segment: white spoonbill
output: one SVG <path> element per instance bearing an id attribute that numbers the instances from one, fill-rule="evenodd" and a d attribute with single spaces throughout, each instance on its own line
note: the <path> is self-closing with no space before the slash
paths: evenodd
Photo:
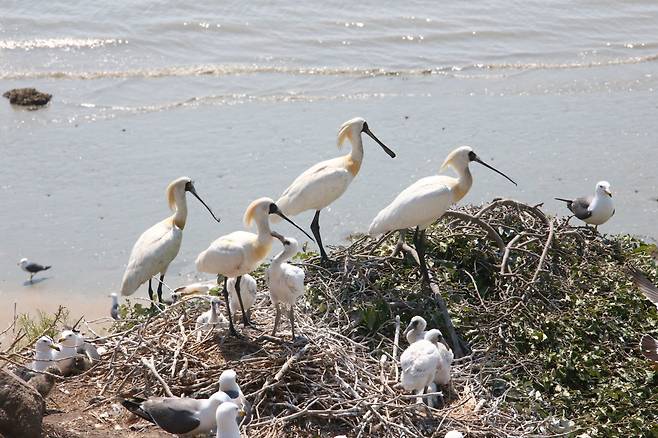
<path id="1" fill-rule="evenodd" d="M 430 338 L 434 339 L 433 342 L 439 353 L 439 358 L 434 379 L 434 383 L 444 386 L 448 386 L 451 381 L 451 366 L 454 359 L 454 355 L 451 349 L 445 344 L 445 340 L 439 329 L 431 329 L 425 336 L 425 338 Z M 432 335 L 429 333 L 435 331 L 439 334 Z"/>
<path id="2" fill-rule="evenodd" d="M 197 198 L 208 210 L 215 220 L 219 222 L 212 211 L 199 196 L 196 191 L 192 180 L 187 177 L 180 177 L 169 184 L 166 190 L 166 195 L 170 209 L 174 212 L 171 216 L 156 224 L 144 232 L 139 238 L 132 249 L 128 264 L 122 280 L 121 291 L 122 295 L 132 295 L 147 279 L 149 284 L 149 296 L 152 302 L 154 300 L 151 279 L 156 274 L 161 274 L 157 291 L 159 301 L 162 302 L 162 287 L 165 274 L 169 265 L 177 255 L 182 241 L 182 232 L 185 226 L 187 217 L 187 205 L 185 193 L 189 192 Z"/>
<path id="3" fill-rule="evenodd" d="M 228 308 L 229 297 L 228 299 L 227 279 L 232 277 L 236 278 L 236 291 L 242 312 L 244 325 L 250 325 L 249 318 L 245 310 L 240 291 L 241 277 L 257 268 L 270 251 L 273 239 L 269 221 L 269 214 L 276 214 L 292 224 L 309 237 L 307 233 L 282 213 L 271 198 L 259 198 L 251 203 L 247 208 L 244 215 L 244 224 L 249 227 L 255 221 L 257 228 L 257 234 L 244 231 L 237 231 L 220 237 L 210 244 L 208 248 L 199 254 L 196 260 L 197 271 L 215 274 L 224 276 L 223 295 Z M 237 335 L 232 320 L 231 314 L 229 312 L 229 330 L 232 335 Z"/>
<path id="4" fill-rule="evenodd" d="M 248 318 L 250 318 L 250 307 L 254 304 L 257 294 L 257 282 L 251 275 L 246 274 L 241 277 L 239 289 L 240 289 L 242 301 L 244 309 L 247 313 Z M 229 301 L 228 303 L 231 315 L 235 315 L 237 311 L 239 304 L 236 287 L 236 278 L 229 278 L 227 282 L 227 286 L 229 294 Z"/>
<path id="5" fill-rule="evenodd" d="M 289 306 L 289 311 L 288 315 L 291 326 L 293 340 L 295 339 L 294 316 L 294 306 L 297 299 L 304 294 L 305 290 L 304 280 L 305 276 L 304 270 L 299 267 L 286 263 L 285 262 L 298 253 L 298 242 L 294 239 L 289 237 L 277 236 L 283 245 L 283 251 L 274 258 L 267 272 L 267 282 L 269 287 L 271 300 L 276 309 L 276 313 L 272 335 L 273 337 L 277 330 L 280 320 L 282 304 Z"/>
<path id="6" fill-rule="evenodd" d="M 203 313 L 196 319 L 195 330 L 197 333 L 197 341 L 201 340 L 203 333 L 211 330 L 226 323 L 225 319 L 220 312 L 220 306 L 221 302 L 218 297 L 212 297 L 210 301 L 210 310 Z"/>
<path id="7" fill-rule="evenodd" d="M 429 277 L 424 255 L 424 230 L 443 215 L 449 207 L 463 198 L 470 190 L 473 180 L 469 168 L 469 163 L 475 161 L 500 174 L 516 185 L 514 181 L 504 174 L 481 160 L 469 146 L 461 146 L 452 151 L 446 158 L 440 169 L 442 170 L 449 166 L 458 174 L 457 178 L 444 175 L 439 175 L 422 178 L 402 191 L 390 204 L 379 212 L 370 225 L 369 234 L 373 236 L 396 230 L 404 230 L 415 227 L 414 242 L 419 258 L 421 272 L 425 281 L 429 284 Z"/>
<path id="8" fill-rule="evenodd" d="M 402 354 L 400 358 L 400 364 L 402 371 L 400 380 L 404 389 L 412 391 L 418 396 L 417 402 L 422 404 L 422 398 L 420 397 L 433 382 L 438 363 L 440 359 L 440 355 L 436 345 L 441 334 L 439 330 L 430 330 L 424 338 L 410 345 Z"/>
<path id="9" fill-rule="evenodd" d="M 31 283 L 33 282 L 33 277 L 39 272 L 47 270 L 52 267 L 49 265 L 42 265 L 34 262 L 30 262 L 27 258 L 22 258 L 17 264 L 23 271 L 28 272 L 30 276 L 28 281 Z"/>
<path id="10" fill-rule="evenodd" d="M 420 316 L 414 316 L 405 330 L 403 334 L 404 334 L 409 344 L 412 344 L 424 338 L 425 334 L 427 333 L 425 330 L 427 326 L 426 320 Z"/>
<path id="11" fill-rule="evenodd" d="M 344 193 L 360 169 L 364 155 L 361 133 L 365 133 L 378 143 L 389 156 L 393 158 L 397 155 L 385 145 L 371 132 L 367 123 L 363 118 L 358 117 L 347 121 L 340 128 L 338 135 L 338 148 L 342 146 L 345 140 L 349 139 L 352 145 L 351 152 L 346 155 L 318 163 L 301 174 L 293 182 L 283 193 L 276 203 L 280 210 L 285 214 L 293 216 L 308 210 L 315 210 L 315 215 L 310 227 L 319 247 L 323 263 L 329 260 L 322 243 L 320 234 L 319 219 L 320 211 L 332 203 Z"/>
<path id="12" fill-rule="evenodd" d="M 567 204 L 567 208 L 573 213 L 575 217 L 583 221 L 588 224 L 594 225 L 595 231 L 597 230 L 598 226 L 603 224 L 609 220 L 615 213 L 615 209 L 609 182 L 605 181 L 599 181 L 596 186 L 595 193 L 593 196 L 579 197 L 574 199 L 554 198 Z"/>

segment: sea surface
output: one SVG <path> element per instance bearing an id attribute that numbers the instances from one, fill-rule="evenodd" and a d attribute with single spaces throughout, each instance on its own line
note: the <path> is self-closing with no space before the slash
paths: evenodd
<path id="1" fill-rule="evenodd" d="M 374 133 L 399 155 L 392 160 L 366 137 L 364 166 L 346 194 L 320 216 L 325 242 L 339 245 L 349 233 L 366 231 L 371 218 L 402 189 L 418 178 L 436 173 L 446 154 L 457 145 L 469 144 L 484 159 L 517 180 L 518 188 L 481 166 L 473 165 L 475 183 L 465 202 L 478 203 L 505 196 L 531 203 L 543 202 L 550 213 L 566 213 L 565 207 L 551 198 L 590 194 L 599 179 L 611 182 L 618 213 L 601 231 L 657 237 L 658 198 L 658 1 L 624 1 L 420 1 L 398 2 L 364 1 L 149 1 L 1 0 L 0 5 L 0 91 L 29 85 L 53 94 L 52 103 L 36 112 L 15 108 L 0 98 L 0 325 L 4 327 L 15 311 L 53 310 L 61 303 L 90 319 L 109 314 L 109 293 L 117 291 L 133 243 L 146 228 L 169 215 L 163 191 L 172 179 L 185 175 L 194 178 L 198 192 L 223 220 L 217 225 L 195 199 L 189 197 L 190 213 L 180 254 L 170 267 L 166 282 L 173 287 L 204 277 L 195 273 L 194 259 L 215 237 L 241 228 L 242 213 L 251 200 L 263 196 L 277 197 L 302 170 L 320 160 L 337 156 L 336 135 L 339 124 L 355 116 L 365 117 Z M 16 264 L 22 257 L 54 266 L 30 286 Z M 276 228 L 300 238 L 301 234 L 282 223 Z M 311 213 L 296 217 L 307 228 Z"/>

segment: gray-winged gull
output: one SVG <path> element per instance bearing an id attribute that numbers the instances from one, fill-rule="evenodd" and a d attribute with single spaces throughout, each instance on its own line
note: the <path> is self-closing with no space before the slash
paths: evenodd
<path id="1" fill-rule="evenodd" d="M 17 264 L 23 271 L 30 273 L 29 282 L 31 283 L 35 274 L 39 272 L 47 270 L 52 267 L 49 265 L 42 265 L 37 263 L 31 262 L 26 258 L 22 258 Z"/>
<path id="2" fill-rule="evenodd" d="M 239 438 L 241 437 L 236 417 L 245 415 L 245 412 L 233 403 L 229 402 L 222 402 L 216 410 L 215 418 L 216 422 L 216 438 Z"/>
<path id="3" fill-rule="evenodd" d="M 112 304 L 111 306 L 110 313 L 111 317 L 115 320 L 119 320 L 119 305 L 118 294 L 114 293 L 111 293 L 110 296 L 112 300 Z"/>
<path id="4" fill-rule="evenodd" d="M 596 186 L 595 193 L 593 196 L 579 197 L 574 199 L 554 198 L 567 204 L 567 208 L 573 213 L 575 217 L 583 221 L 588 224 L 594 225 L 596 230 L 598 226 L 603 224 L 609 220 L 615 213 L 615 208 L 612 199 L 612 193 L 610 189 L 610 184 L 606 181 L 599 181 Z"/>

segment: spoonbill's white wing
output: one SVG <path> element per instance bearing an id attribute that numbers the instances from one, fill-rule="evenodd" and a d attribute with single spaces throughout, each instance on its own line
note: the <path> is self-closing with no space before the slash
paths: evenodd
<path id="1" fill-rule="evenodd" d="M 239 273 L 245 260 L 245 256 L 244 243 L 252 241 L 255 235 L 252 233 L 242 231 L 238 231 L 221 237 L 215 240 L 207 249 L 200 253 L 196 260 L 196 267 L 198 271 L 217 274 L 220 273 L 229 277 L 236 277 Z"/>
<path id="2" fill-rule="evenodd" d="M 246 274 L 241 277 L 240 287 L 241 297 L 245 311 L 249 310 L 255 301 L 257 293 L 257 284 L 255 279 L 250 275 Z M 232 313 L 237 309 L 240 309 L 240 306 L 235 286 L 236 282 L 236 278 L 229 278 L 227 282 L 227 287 L 229 294 L 229 307 Z"/>
<path id="3" fill-rule="evenodd" d="M 122 295 L 130 295 L 136 291 L 139 286 L 158 273 L 164 273 L 168 266 L 178 253 L 182 240 L 182 230 L 175 226 L 169 218 L 147 229 L 139 238 L 132 249 L 128 264 L 122 282 L 121 291 Z"/>
<path id="4" fill-rule="evenodd" d="M 280 210 L 287 215 L 295 215 L 307 210 L 319 210 L 330 204 L 344 193 L 354 176 L 346 168 L 344 156 L 333 159 L 321 162 L 311 167 L 294 180 L 292 184 L 287 188 L 276 203 Z M 277 218 L 273 217 L 270 219 L 274 222 Z"/>
<path id="5" fill-rule="evenodd" d="M 453 204 L 453 195 L 451 190 L 458 180 L 442 174 L 421 179 L 402 191 L 390 204 L 379 212 L 369 227 L 369 234 L 375 236 L 390 231 L 411 228 L 419 226 L 424 229 L 444 214 L 447 209 Z"/>
<path id="6" fill-rule="evenodd" d="M 305 278 L 305 273 L 303 269 L 297 266 L 291 265 L 283 262 L 282 266 L 283 273 L 283 278 L 287 287 L 291 293 L 294 299 L 304 294 L 305 290 L 304 282 Z"/>
<path id="7" fill-rule="evenodd" d="M 440 357 L 437 349 L 434 344 L 426 340 L 421 340 L 409 346 L 403 353 L 400 358 L 400 364 L 402 369 L 401 380 L 402 386 L 408 390 L 418 390 L 426 387 L 433 380 Z"/>

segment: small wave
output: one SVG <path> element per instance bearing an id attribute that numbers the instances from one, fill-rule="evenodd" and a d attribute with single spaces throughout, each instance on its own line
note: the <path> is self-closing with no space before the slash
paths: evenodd
<path id="1" fill-rule="evenodd" d="M 469 72 L 493 71 L 506 71 L 553 70 L 596 68 L 603 67 L 651 62 L 658 60 L 658 54 L 651 55 L 584 62 L 564 63 L 501 63 L 483 64 L 479 63 L 462 66 L 452 66 L 416 69 L 361 68 L 299 67 L 249 65 L 204 65 L 167 67 L 152 69 L 119 70 L 78 72 L 72 71 L 48 71 L 0 72 L 0 79 L 11 80 L 34 79 L 55 79 L 88 80 L 128 78 L 153 78 L 199 76 L 218 76 L 272 74 L 282 74 L 296 76 L 336 76 L 377 77 L 386 76 L 397 77 L 439 75 L 469 77 Z"/>
<path id="2" fill-rule="evenodd" d="M 0 40 L 0 49 L 11 50 L 25 50 L 27 51 L 37 49 L 77 49 L 102 47 L 108 45 L 112 45 L 127 44 L 127 40 L 115 39 L 96 39 L 88 38 L 84 39 L 68 38 L 52 38 L 50 39 L 13 40 Z"/>

